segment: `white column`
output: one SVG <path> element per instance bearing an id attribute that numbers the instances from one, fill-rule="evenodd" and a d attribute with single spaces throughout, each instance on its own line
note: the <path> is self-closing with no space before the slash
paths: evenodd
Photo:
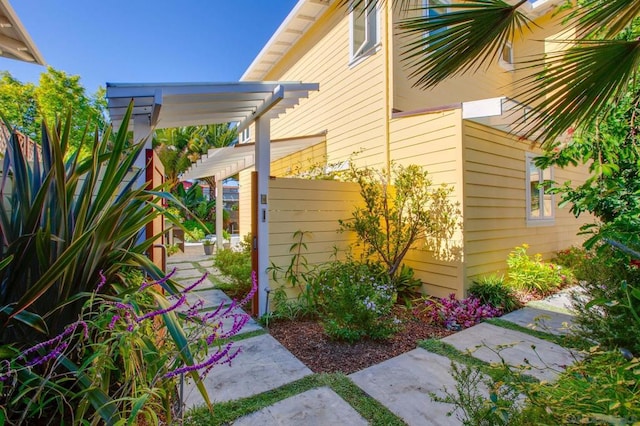
<path id="1" fill-rule="evenodd" d="M 147 115 L 133 115 L 133 141 L 136 145 L 146 138 L 145 149 L 142 150 L 136 159 L 133 165 L 134 171 L 143 170 L 137 180 L 134 187 L 138 188 L 144 185 L 146 181 L 146 149 L 152 147 L 152 138 L 150 134 L 151 130 L 150 123 L 150 117 Z M 146 237 L 146 229 L 141 229 L 138 243 L 145 241 Z"/>
<path id="2" fill-rule="evenodd" d="M 257 190 L 258 188 L 257 218 L 258 222 L 257 227 L 258 268 L 259 296 L 259 316 L 266 314 L 267 310 L 266 302 L 267 298 L 267 292 L 269 288 L 269 275 L 266 270 L 269 266 L 269 228 L 268 205 L 268 187 L 270 171 L 270 120 L 266 115 L 255 120 L 255 164 L 258 177 Z"/>
<path id="3" fill-rule="evenodd" d="M 222 249 L 223 241 L 223 211 L 224 207 L 223 202 L 223 184 L 222 180 L 215 180 L 215 201 L 216 221 L 215 225 L 216 231 L 216 246 L 218 250 Z"/>

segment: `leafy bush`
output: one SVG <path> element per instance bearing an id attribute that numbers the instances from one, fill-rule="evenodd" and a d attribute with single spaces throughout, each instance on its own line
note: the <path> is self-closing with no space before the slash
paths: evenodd
<path id="1" fill-rule="evenodd" d="M 422 281 L 414 276 L 415 272 L 412 268 L 402 264 L 400 271 L 396 276 L 392 278 L 392 284 L 397 294 L 398 300 L 405 303 L 409 303 L 421 294 L 420 292 L 422 285 Z"/>
<path id="2" fill-rule="evenodd" d="M 205 229 L 198 220 L 191 219 L 183 221 L 183 225 L 187 232 L 185 232 L 185 240 L 188 242 L 196 242 L 200 241 L 204 239 L 205 235 L 213 233 L 214 226 L 211 224 L 205 223 L 206 228 Z"/>
<path id="3" fill-rule="evenodd" d="M 573 275 L 569 269 L 551 263 L 543 262 L 541 254 L 536 254 L 532 259 L 527 253 L 528 245 L 524 244 L 515 248 L 509 255 L 507 260 L 509 284 L 518 289 L 529 291 L 535 291 L 546 294 L 566 283 L 573 282 Z"/>
<path id="4" fill-rule="evenodd" d="M 300 294 L 296 299 L 289 299 L 287 294 L 283 287 L 280 287 L 273 292 L 273 297 L 274 309 L 266 319 L 267 323 L 269 319 L 277 319 L 294 320 L 306 318 L 313 318 L 317 317 L 317 311 L 315 303 L 305 294 Z"/>
<path id="5" fill-rule="evenodd" d="M 468 288 L 469 295 L 477 298 L 483 304 L 492 306 L 500 310 L 504 314 L 515 310 L 521 307 L 521 305 L 513 290 L 505 281 L 504 276 L 499 276 L 495 275 L 482 276 L 474 279 L 472 285 Z"/>
<path id="6" fill-rule="evenodd" d="M 418 166 L 414 165 L 404 166 L 396 165 L 387 173 L 368 168 L 357 169 L 353 164 L 348 174 L 351 179 L 359 184 L 364 206 L 356 208 L 349 220 L 340 221 L 341 229 L 355 232 L 358 236 L 357 244 L 363 246 L 365 258 L 374 258 L 384 264 L 390 277 L 395 277 L 407 252 L 421 240 L 438 256 L 444 258 L 454 256 L 457 248 L 450 245 L 454 240 L 453 236 L 459 228 L 460 212 L 458 206 L 450 201 L 449 196 L 453 189 L 445 185 L 433 185 L 428 173 Z M 393 188 L 389 183 L 389 174 L 393 179 Z"/>
<path id="7" fill-rule="evenodd" d="M 594 255 L 593 251 L 588 251 L 584 248 L 572 246 L 567 249 L 558 251 L 556 255 L 552 260 L 552 262 L 567 268 L 571 270 L 576 280 L 582 281 L 590 279 L 589 272 L 590 267 L 587 263 L 591 260 Z"/>
<path id="8" fill-rule="evenodd" d="M 522 390 L 529 400 L 523 412 L 523 418 L 530 419 L 532 424 L 600 424 L 623 425 L 637 424 L 640 420 L 640 363 L 637 358 L 630 361 L 624 359 L 619 352 L 607 352 L 594 354 L 586 360 L 569 367 L 554 383 L 522 385 Z"/>
<path id="9" fill-rule="evenodd" d="M 482 304 L 479 299 L 474 297 L 458 300 L 453 292 L 448 298 L 437 298 L 429 297 L 424 300 L 422 304 L 416 307 L 414 311 L 418 315 L 423 316 L 434 323 L 452 330 L 459 330 L 470 327 L 478 323 L 484 319 L 495 317 L 501 315 L 500 310 L 487 304 Z"/>
<path id="10" fill-rule="evenodd" d="M 574 322 L 578 327 L 577 333 L 581 336 L 595 340 L 605 347 L 609 348 L 622 347 L 627 348 L 636 354 L 640 354 L 640 320 L 638 316 L 640 312 L 640 298 L 633 297 L 633 292 L 640 288 L 640 270 L 630 257 L 609 246 L 603 246 L 594 256 L 584 263 L 583 272 L 589 279 L 580 283 L 583 291 L 577 293 L 573 298 L 573 305 L 576 312 Z"/>
<path id="11" fill-rule="evenodd" d="M 214 260 L 214 265 L 219 269 L 222 274 L 231 279 L 230 285 L 221 284 L 220 288 L 222 288 L 233 296 L 240 297 L 246 294 L 251 288 L 251 274 L 252 272 L 250 252 L 245 251 L 237 252 L 230 249 L 217 250 Z"/>
<path id="12" fill-rule="evenodd" d="M 350 261 L 344 262 L 333 262 L 318 270 L 309 282 L 309 289 L 312 293 L 319 307 L 319 315 L 325 330 L 329 336 L 335 339 L 353 342 L 366 337 L 377 339 L 385 339 L 397 331 L 397 321 L 392 315 L 392 311 L 395 295 L 384 266 L 376 263 L 367 264 Z"/>

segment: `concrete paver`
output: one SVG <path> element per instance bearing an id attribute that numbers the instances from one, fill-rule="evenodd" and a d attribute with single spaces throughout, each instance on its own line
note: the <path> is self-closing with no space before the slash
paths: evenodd
<path id="1" fill-rule="evenodd" d="M 531 307 L 526 307 L 502 316 L 501 319 L 511 322 L 520 326 L 558 335 L 568 334 L 572 323 L 572 317 L 571 315 L 548 311 Z"/>
<path id="2" fill-rule="evenodd" d="M 580 355 L 558 345 L 520 332 L 506 329 L 485 323 L 481 323 L 452 335 L 446 337 L 441 340 L 464 352 L 469 351 L 472 356 L 490 363 L 499 363 L 503 358 L 508 365 L 515 367 L 523 366 L 528 361 L 532 368 L 525 371 L 525 373 L 541 380 L 551 381 L 555 379 L 559 373 L 578 359 Z"/>
<path id="3" fill-rule="evenodd" d="M 187 302 L 192 305 L 202 300 L 203 302 L 203 309 L 218 308 L 221 303 L 225 305 L 231 304 L 232 300 L 222 291 L 209 286 L 208 288 L 198 289 L 191 291 L 187 295 Z M 202 286 L 206 285 L 203 282 Z"/>
<path id="4" fill-rule="evenodd" d="M 335 425 L 364 426 L 368 424 L 366 420 L 338 395 L 328 387 L 316 388 L 291 397 L 237 420 L 233 424 L 237 426 L 272 425 L 303 426 L 320 426 Z"/>
<path id="5" fill-rule="evenodd" d="M 210 371 L 204 382 L 212 402 L 223 402 L 251 396 L 276 388 L 304 377 L 313 373 L 306 366 L 289 352 L 270 335 L 266 334 L 235 342 L 235 348 L 241 348 L 242 352 L 228 365 L 217 366 Z M 205 403 L 194 384 L 188 382 L 185 388 L 185 403 L 187 408 Z"/>
<path id="6" fill-rule="evenodd" d="M 419 348 L 406 353 L 355 373 L 349 376 L 361 389 L 384 405 L 410 425 L 429 425 L 446 426 L 462 424 L 455 415 L 446 416 L 454 407 L 450 404 L 433 401 L 430 396 L 431 392 L 443 397 L 443 385 L 452 390 L 455 386 L 455 382 L 451 374 L 451 360 L 444 357 Z"/>
<path id="7" fill-rule="evenodd" d="M 193 263 L 180 261 L 180 262 L 171 263 L 167 260 L 167 272 L 171 272 L 172 269 L 175 268 L 178 270 L 195 270 L 196 268 Z"/>
<path id="8" fill-rule="evenodd" d="M 172 277 L 174 280 L 183 282 L 188 281 L 192 281 L 191 283 L 202 277 L 203 273 L 196 269 L 186 269 L 188 270 L 181 269 L 177 269 Z"/>

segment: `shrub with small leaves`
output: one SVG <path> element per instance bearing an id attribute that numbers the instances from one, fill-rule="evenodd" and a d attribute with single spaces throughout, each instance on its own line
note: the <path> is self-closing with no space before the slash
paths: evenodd
<path id="1" fill-rule="evenodd" d="M 309 282 L 310 288 L 314 295 L 320 310 L 319 315 L 324 328 L 328 335 L 335 339 L 353 342 L 367 337 L 375 339 L 385 339 L 397 331 L 399 321 L 392 316 L 392 308 L 394 304 L 395 294 L 385 267 L 377 263 L 362 263 L 351 261 L 329 263 L 326 268 L 321 268 Z"/>
<path id="2" fill-rule="evenodd" d="M 416 307 L 415 314 L 422 316 L 436 324 L 443 326 L 451 330 L 459 330 L 470 327 L 480 322 L 484 319 L 499 316 L 501 315 L 501 310 L 486 304 L 482 304 L 478 298 L 474 297 L 458 300 L 453 292 L 448 298 L 435 298 L 429 297 L 425 299 L 423 303 Z"/>
<path id="3" fill-rule="evenodd" d="M 512 288 L 507 285 L 503 276 L 493 274 L 474 278 L 472 285 L 468 289 L 469 295 L 473 296 L 479 299 L 482 304 L 487 304 L 497 308 L 504 314 L 520 308 L 521 305 Z"/>
<path id="4" fill-rule="evenodd" d="M 536 254 L 532 259 L 527 253 L 528 245 L 524 244 L 515 248 L 509 255 L 507 260 L 508 270 L 508 281 L 514 288 L 522 290 L 538 292 L 543 294 L 547 294 L 556 289 L 566 284 L 573 282 L 573 275 L 569 269 L 552 263 L 543 261 L 541 254 Z"/>

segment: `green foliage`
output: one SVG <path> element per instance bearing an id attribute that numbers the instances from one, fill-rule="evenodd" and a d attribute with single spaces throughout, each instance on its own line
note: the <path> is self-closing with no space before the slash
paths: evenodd
<path id="1" fill-rule="evenodd" d="M 532 259 L 527 253 L 528 245 L 524 244 L 515 248 L 509 255 L 507 260 L 508 270 L 508 281 L 510 285 L 517 289 L 538 292 L 542 294 L 547 294 L 552 291 L 573 280 L 573 276 L 570 270 L 554 264 L 542 261 L 542 255 L 536 254 Z"/>
<path id="2" fill-rule="evenodd" d="M 573 272 L 575 279 L 581 281 L 590 279 L 589 273 L 590 267 L 589 263 L 592 259 L 595 253 L 580 247 L 576 247 L 572 246 L 567 249 L 561 250 L 557 252 L 555 257 L 552 260 L 552 262 L 568 268 Z"/>
<path id="3" fill-rule="evenodd" d="M 523 418 L 530 419 L 532 424 L 598 424 L 621 425 L 636 424 L 640 419 L 640 363 L 637 358 L 630 361 L 625 360 L 618 352 L 593 353 L 587 360 L 569 367 L 555 383 L 531 384 L 522 388 L 528 399 L 528 403 L 523 412 Z"/>
<path id="4" fill-rule="evenodd" d="M 231 286 L 226 289 L 231 290 L 233 294 L 239 295 L 248 293 L 251 288 L 251 256 L 250 252 L 243 251 L 239 252 L 229 249 L 217 250 L 214 260 L 215 267 L 219 269 L 222 274 L 231 279 Z"/>
<path id="5" fill-rule="evenodd" d="M 267 324 L 270 319 L 275 319 L 294 320 L 314 318 L 317 317 L 317 310 L 312 298 L 308 297 L 309 293 L 305 291 L 305 292 L 294 299 L 289 299 L 284 287 L 280 287 L 272 292 L 273 296 L 274 310 L 270 313 L 268 318 L 266 318 Z"/>
<path id="6" fill-rule="evenodd" d="M 409 303 L 421 294 L 422 281 L 413 275 L 415 274 L 414 269 L 403 264 L 398 274 L 392 278 L 392 284 L 397 294 L 398 301 L 405 303 Z"/>
<path id="7" fill-rule="evenodd" d="M 80 82 L 80 77 L 67 74 L 48 66 L 46 72 L 41 73 L 38 86 L 28 83 L 22 83 L 5 71 L 0 79 L 0 114 L 9 122 L 14 124 L 18 130 L 22 132 L 36 142 L 41 142 L 39 130 L 43 122 L 54 123 L 61 111 L 73 109 L 74 121 L 70 123 L 68 141 L 71 152 L 79 149 L 87 129 L 90 133 L 96 130 L 102 132 L 106 127 L 106 121 L 105 117 L 106 105 L 104 89 L 99 90 L 94 96 L 88 96 Z M 86 139 L 84 145 L 83 156 L 90 155 L 92 139 Z"/>
<path id="8" fill-rule="evenodd" d="M 504 314 L 515 310 L 522 307 L 512 288 L 505 281 L 504 276 L 499 276 L 494 274 L 474 278 L 472 285 L 468 289 L 469 294 L 479 299 L 482 304 L 487 304 L 497 308 Z"/>
<path id="9" fill-rule="evenodd" d="M 606 348 L 624 347 L 640 355 L 640 320 L 637 315 L 640 311 L 640 298 L 635 296 L 640 288 L 640 270 L 628 255 L 610 247 L 605 246 L 585 263 L 581 273 L 589 278 L 580 285 L 584 291 L 575 295 L 573 305 L 576 312 L 574 322 L 579 327 L 576 331 L 580 336 L 597 341 Z"/>
<path id="10" fill-rule="evenodd" d="M 319 310 L 319 315 L 324 328 L 328 335 L 335 339 L 353 342 L 366 337 L 377 339 L 384 339 L 393 334 L 398 328 L 397 321 L 392 314 L 392 308 L 394 304 L 395 294 L 384 266 L 378 263 L 360 263 L 348 260 L 343 262 L 332 262 L 317 270 L 309 281 L 309 288 Z"/>
<path id="11" fill-rule="evenodd" d="M 492 426 L 520 424 L 521 418 L 517 408 L 519 394 L 513 387 L 500 382 L 494 382 L 491 378 L 486 376 L 479 370 L 470 366 L 458 364 L 451 362 L 451 374 L 456 383 L 454 390 L 443 388 L 444 398 L 433 393 L 429 394 L 434 401 L 453 404 L 455 408 L 447 414 L 454 415 L 466 426 Z M 488 389 L 489 398 L 485 397 Z"/>
<path id="12" fill-rule="evenodd" d="M 364 201 L 364 207 L 356 207 L 351 220 L 340 221 L 341 229 L 353 231 L 358 235 L 358 244 L 363 246 L 365 258 L 374 257 L 384 264 L 390 277 L 394 277 L 398 271 L 407 252 L 424 238 L 427 248 L 433 250 L 435 254 L 441 256 L 452 255 L 450 244 L 455 232 L 459 227 L 460 213 L 457 205 L 448 200 L 453 189 L 445 185 L 434 187 L 428 173 L 415 165 L 405 166 L 395 165 L 392 170 L 393 186 L 390 185 L 385 174 L 370 168 L 357 169 L 352 165 L 349 177 L 360 185 L 360 193 Z"/>

